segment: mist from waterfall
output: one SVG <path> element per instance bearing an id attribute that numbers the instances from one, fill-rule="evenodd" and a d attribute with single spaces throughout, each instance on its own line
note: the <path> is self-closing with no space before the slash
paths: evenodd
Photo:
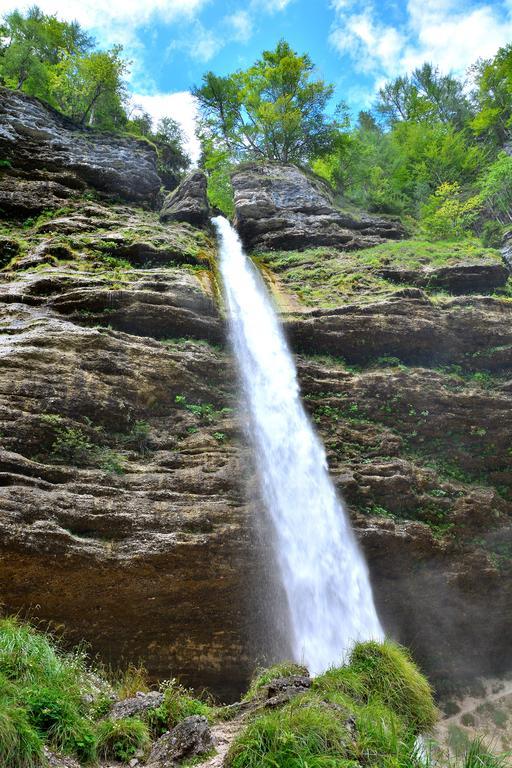
<path id="1" fill-rule="evenodd" d="M 375 607 L 367 567 L 352 530 L 350 522 L 328 474 L 325 452 L 302 405 L 295 364 L 288 347 L 276 313 L 262 279 L 250 260 L 245 256 L 239 237 L 226 219 L 219 217 L 214 220 L 220 243 L 220 268 L 224 285 L 232 341 L 241 379 L 243 394 L 263 497 L 273 526 L 275 552 L 288 602 L 293 636 L 290 640 L 295 660 L 305 663 L 314 675 L 334 664 L 340 664 L 355 641 L 384 638 Z"/>

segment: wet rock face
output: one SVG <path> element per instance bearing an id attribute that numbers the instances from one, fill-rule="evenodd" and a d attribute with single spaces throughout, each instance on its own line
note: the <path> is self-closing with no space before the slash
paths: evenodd
<path id="1" fill-rule="evenodd" d="M 167 196 L 161 211 L 160 217 L 163 222 L 185 222 L 198 227 L 206 227 L 209 221 L 210 211 L 207 196 L 207 182 L 205 174 L 201 171 L 196 171 L 183 180 L 176 190 Z"/>
<path id="2" fill-rule="evenodd" d="M 0 154 L 11 166 L 0 169 L 0 207 L 5 211 L 25 215 L 61 205 L 89 187 L 131 201 L 151 206 L 155 204 L 161 184 L 156 168 L 156 152 L 147 144 L 135 139 L 81 129 L 72 122 L 38 100 L 19 92 L 0 87 Z"/>
<path id="3" fill-rule="evenodd" d="M 399 222 L 362 213 L 357 215 L 337 209 L 332 203 L 328 189 L 320 180 L 311 178 L 295 166 L 272 165 L 245 166 L 232 175 L 236 214 L 236 226 L 248 248 L 264 250 L 288 250 L 330 246 L 346 250 L 374 245 L 389 239 L 399 239 L 405 235 Z"/>

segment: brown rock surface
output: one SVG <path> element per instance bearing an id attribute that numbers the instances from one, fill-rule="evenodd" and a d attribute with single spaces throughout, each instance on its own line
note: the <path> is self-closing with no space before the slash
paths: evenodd
<path id="1" fill-rule="evenodd" d="M 5 217 L 0 235 L 0 258 L 6 266 L 0 274 L 0 431 L 3 439 L 0 460 L 0 600 L 7 611 L 27 612 L 65 627 L 70 640 L 85 639 L 112 664 L 142 658 L 155 677 L 183 676 L 185 681 L 229 697 L 241 690 L 255 664 L 284 653 L 282 637 L 287 620 L 267 556 L 267 533 L 255 523 L 262 517 L 240 415 L 236 411 L 236 378 L 228 351 L 213 262 L 215 249 L 208 235 L 182 223 L 160 224 L 157 215 L 131 207 L 76 199 L 54 215 L 47 214 L 23 229 Z M 342 296 L 344 281 L 335 294 L 311 309 L 296 300 L 284 321 L 298 361 L 305 402 L 324 441 L 332 474 L 351 509 L 358 534 L 368 557 L 379 609 L 388 630 L 410 646 L 433 677 L 445 679 L 511 667 L 508 639 L 512 626 L 512 541 L 511 508 L 512 302 L 497 295 L 437 296 L 412 285 L 376 297 Z M 332 262 L 334 278 L 347 253 L 338 249 Z M 457 286 L 465 283 L 470 265 L 459 264 Z M 315 256 L 306 254 L 306 269 L 316 269 Z M 287 292 L 286 266 L 277 275 Z"/>

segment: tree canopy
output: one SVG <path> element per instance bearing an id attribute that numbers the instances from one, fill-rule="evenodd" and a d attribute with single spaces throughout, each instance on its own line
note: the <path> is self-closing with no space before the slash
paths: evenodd
<path id="1" fill-rule="evenodd" d="M 132 110 L 125 81 L 129 71 L 129 62 L 124 58 L 122 45 L 115 45 L 108 50 L 98 50 L 92 37 L 75 22 L 60 21 L 55 15 L 44 14 L 37 6 L 33 6 L 24 14 L 18 11 L 9 12 L 0 23 L 0 84 L 40 98 L 82 126 L 103 130 L 123 131 L 148 138 L 157 148 L 160 174 L 165 185 L 174 189 L 189 164 L 189 159 L 184 150 L 184 138 L 176 122 L 169 117 L 163 118 L 154 131 L 151 117 L 138 108 L 134 116 L 129 114 Z"/>
<path id="2" fill-rule="evenodd" d="M 265 51 L 253 66 L 224 77 L 217 76 L 212 71 L 205 73 L 201 87 L 194 88 L 205 122 L 205 128 L 218 145 L 222 144 L 236 158 L 251 158 L 273 160 L 284 162 L 305 162 L 330 150 L 335 142 L 338 125 L 336 120 L 327 114 L 327 107 L 333 95 L 333 87 L 316 76 L 313 64 L 307 54 L 299 55 L 282 39 L 273 51 Z"/>

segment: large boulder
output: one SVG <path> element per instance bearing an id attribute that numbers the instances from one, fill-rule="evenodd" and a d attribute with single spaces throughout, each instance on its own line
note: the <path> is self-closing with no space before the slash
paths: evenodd
<path id="1" fill-rule="evenodd" d="M 0 208 L 8 212 L 26 215 L 48 208 L 59 207 L 68 199 L 90 187 L 126 200 L 153 206 L 157 199 L 161 184 L 157 171 L 156 151 L 149 143 L 133 138 L 83 129 L 40 100 L 0 86 L 0 158 L 5 161 L 0 170 Z"/>
<path id="2" fill-rule="evenodd" d="M 198 227 L 204 227 L 209 223 L 210 211 L 207 196 L 207 182 L 205 174 L 201 171 L 195 171 L 186 177 L 181 183 L 178 188 L 168 195 L 164 202 L 160 217 L 163 222 L 185 222 Z"/>
<path id="3" fill-rule="evenodd" d="M 211 751 L 214 745 L 212 735 L 207 719 L 203 716 L 194 715 L 186 718 L 170 731 L 162 736 L 155 744 L 148 760 L 148 768 L 168 768 L 185 759 L 205 754 Z"/>
<path id="4" fill-rule="evenodd" d="M 333 204 L 328 187 L 319 179 L 292 165 L 262 164 L 244 165 L 232 175 L 237 228 L 246 246 L 252 249 L 273 250 L 299 250 L 320 246 L 330 246 L 346 250 L 378 244 L 388 239 L 399 239 L 405 235 L 401 224 L 393 219 L 372 216 L 361 212 L 355 213 L 339 210 Z"/>

